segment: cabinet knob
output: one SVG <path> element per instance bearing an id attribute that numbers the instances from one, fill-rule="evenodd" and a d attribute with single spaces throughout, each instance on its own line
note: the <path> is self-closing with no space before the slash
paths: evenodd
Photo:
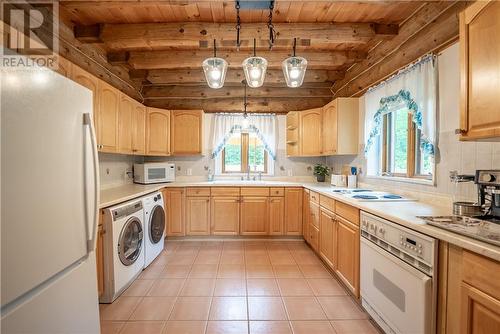
<path id="1" fill-rule="evenodd" d="M 455 134 L 460 135 L 465 134 L 467 131 L 464 129 L 455 129 Z"/>

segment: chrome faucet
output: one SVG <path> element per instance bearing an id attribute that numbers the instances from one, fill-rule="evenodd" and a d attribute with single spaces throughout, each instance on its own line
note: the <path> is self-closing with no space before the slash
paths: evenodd
<path id="1" fill-rule="evenodd" d="M 247 181 L 250 181 L 250 166 L 248 163 L 247 168 L 247 178 L 246 176 Z"/>

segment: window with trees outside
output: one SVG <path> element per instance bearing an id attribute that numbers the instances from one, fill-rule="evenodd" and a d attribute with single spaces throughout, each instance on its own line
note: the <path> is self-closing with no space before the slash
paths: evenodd
<path id="1" fill-rule="evenodd" d="M 254 132 L 244 133 L 239 133 L 234 133 L 230 139 L 227 142 L 222 152 L 222 173 L 246 173 L 250 167 L 250 172 L 257 172 L 268 173 L 267 163 L 268 159 L 263 143 Z"/>
<path id="2" fill-rule="evenodd" d="M 382 175 L 387 176 L 428 179 L 432 179 L 434 167 L 430 155 L 421 150 L 422 138 L 421 131 L 417 128 L 412 120 L 412 115 L 406 108 L 402 108 L 395 111 L 388 113 L 383 116 L 381 159 L 382 165 Z"/>

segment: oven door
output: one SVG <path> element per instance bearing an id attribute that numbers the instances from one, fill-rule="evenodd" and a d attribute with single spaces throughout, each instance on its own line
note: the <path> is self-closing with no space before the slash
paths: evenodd
<path id="1" fill-rule="evenodd" d="M 395 256 L 362 237 L 361 238 L 361 287 L 361 296 L 385 323 L 396 333 L 427 334 L 433 332 L 434 321 L 432 321 L 432 311 L 433 307 L 432 296 L 432 278 L 414 268 Z"/>

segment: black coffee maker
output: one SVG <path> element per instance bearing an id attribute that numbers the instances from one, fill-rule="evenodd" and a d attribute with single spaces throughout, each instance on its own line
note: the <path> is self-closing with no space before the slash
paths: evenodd
<path id="1" fill-rule="evenodd" d="M 477 170 L 475 176 L 474 182 L 477 184 L 478 190 L 479 203 L 485 207 L 486 211 L 486 216 L 481 219 L 489 220 L 500 223 L 500 170 Z"/>

